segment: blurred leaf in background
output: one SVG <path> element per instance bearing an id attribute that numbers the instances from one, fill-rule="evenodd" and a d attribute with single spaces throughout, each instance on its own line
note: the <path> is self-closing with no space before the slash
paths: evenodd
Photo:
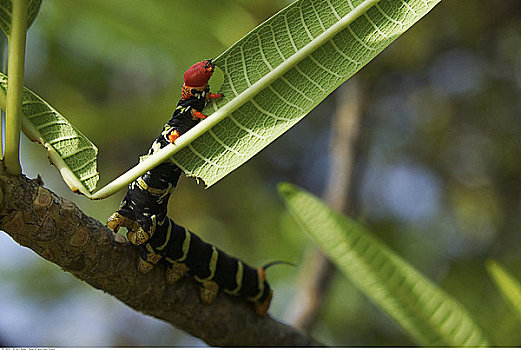
<path id="1" fill-rule="evenodd" d="M 302 229 L 331 260 L 344 275 L 366 296 L 393 319 L 420 346 L 455 346 L 466 347 L 470 346 L 487 347 L 488 342 L 468 311 L 455 300 L 423 276 L 411 265 L 400 257 L 363 227 L 351 219 L 337 213 L 316 197 L 289 183 L 280 183 L 278 190 L 288 210 Z"/>

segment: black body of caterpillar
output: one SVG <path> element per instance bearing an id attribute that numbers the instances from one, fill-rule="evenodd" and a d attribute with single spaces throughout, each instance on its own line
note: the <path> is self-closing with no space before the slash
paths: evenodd
<path id="1" fill-rule="evenodd" d="M 140 272 L 147 273 L 161 260 L 167 264 L 166 275 L 167 283 L 173 283 L 188 273 L 201 283 L 200 296 L 204 303 L 211 303 L 221 288 L 229 294 L 240 296 L 254 303 L 256 312 L 261 316 L 266 315 L 271 300 L 272 292 L 265 278 L 264 269 L 252 267 L 235 258 L 229 256 L 217 248 L 203 241 L 196 235 L 176 224 L 167 215 L 167 206 L 170 196 L 177 184 L 182 171 L 173 162 L 164 162 L 146 173 L 131 183 L 118 211 L 109 217 L 107 225 L 117 233 L 120 227 L 127 227 L 127 237 L 130 242 L 140 247 L 141 259 L 138 266 Z M 176 139 L 207 116 L 201 113 L 208 100 L 221 97 L 223 95 L 210 93 L 208 81 L 213 73 L 214 67 L 210 60 L 205 60 L 190 67 L 185 74 L 182 89 L 182 96 L 178 103 L 171 119 L 165 124 L 161 133 L 154 141 L 148 153 L 149 156 L 169 144 L 174 143 Z"/>
<path id="2" fill-rule="evenodd" d="M 167 263 L 166 276 L 166 281 L 170 284 L 174 283 L 184 276 L 187 272 L 195 278 L 201 284 L 200 295 L 203 302 L 210 304 L 221 288 L 228 294 L 239 296 L 254 303 L 256 312 L 262 316 L 266 315 L 272 296 L 272 291 L 268 283 L 265 279 L 264 269 L 252 267 L 242 261 L 228 255 L 216 247 L 203 241 L 200 237 L 181 226 L 176 224 L 173 220 L 167 218 L 162 222 L 158 224 L 154 234 L 141 251 L 141 260 L 139 266 L 140 271 L 147 272 L 162 259 Z"/>

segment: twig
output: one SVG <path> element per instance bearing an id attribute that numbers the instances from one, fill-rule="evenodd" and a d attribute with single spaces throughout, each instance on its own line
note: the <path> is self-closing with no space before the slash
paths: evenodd
<path id="1" fill-rule="evenodd" d="M 325 201 L 330 207 L 339 212 L 346 212 L 351 211 L 353 200 L 352 192 L 354 168 L 360 120 L 360 100 L 357 81 L 354 77 L 349 82 L 340 87 L 335 95 L 338 99 L 338 107 L 334 117 L 332 128 L 333 132 L 330 156 L 330 167 L 325 192 L 323 196 Z M 310 247 L 307 252 L 304 259 L 304 265 L 301 270 L 298 286 L 298 293 L 288 311 L 285 319 L 297 328 L 308 331 L 312 328 L 322 304 L 334 270 L 332 263 L 315 247 Z"/>
<path id="2" fill-rule="evenodd" d="M 196 283 L 189 276 L 173 286 L 166 286 L 164 278 L 164 267 L 158 266 L 148 275 L 140 275 L 136 269 L 138 253 L 136 248 L 127 243 L 118 243 L 109 229 L 98 221 L 85 215 L 75 204 L 58 196 L 41 186 L 35 181 L 22 176 L 8 176 L 2 167 L 0 171 L 0 186 L 3 190 L 5 197 L 0 213 L 0 228 L 9 234 L 18 243 L 31 249 L 44 258 L 58 265 L 78 278 L 114 296 L 136 310 L 163 320 L 201 339 L 211 345 L 222 346 L 304 346 L 319 345 L 310 338 L 298 331 L 269 317 L 261 318 L 257 316 L 248 302 L 220 293 L 212 305 L 205 305 L 200 302 Z"/>
<path id="3" fill-rule="evenodd" d="M 7 171 L 13 175 L 20 175 L 21 169 L 19 158 L 19 150 L 21 123 L 22 97 L 24 80 L 24 73 L 25 51 L 27 23 L 28 0 L 16 0 L 12 2 L 13 8 L 12 25 L 8 43 L 8 66 L 9 84 L 7 90 L 6 125 L 5 156 L 4 155 Z"/>

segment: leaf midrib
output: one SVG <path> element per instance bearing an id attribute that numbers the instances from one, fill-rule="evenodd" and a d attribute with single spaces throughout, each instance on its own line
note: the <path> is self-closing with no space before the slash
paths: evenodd
<path id="1" fill-rule="evenodd" d="M 238 95 L 177 139 L 175 144 L 170 144 L 161 149 L 141 162 L 124 174 L 93 194 L 92 199 L 99 199 L 108 197 L 118 190 L 112 190 L 116 183 L 124 181 L 132 182 L 151 168 L 158 165 L 178 152 L 190 144 L 196 139 L 228 116 L 237 109 L 275 81 L 326 42 L 330 40 L 337 34 L 358 18 L 363 15 L 372 7 L 377 4 L 380 0 L 365 0 L 330 27 L 288 58 L 271 71 L 239 94 Z"/>

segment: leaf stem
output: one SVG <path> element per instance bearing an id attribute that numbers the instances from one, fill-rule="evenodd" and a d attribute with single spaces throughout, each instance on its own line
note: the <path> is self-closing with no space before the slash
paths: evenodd
<path id="1" fill-rule="evenodd" d="M 17 175 L 21 173 L 21 168 L 19 156 L 21 120 L 22 99 L 24 75 L 25 48 L 26 42 L 27 18 L 28 4 L 28 0 L 13 0 L 13 5 L 12 28 L 9 36 L 8 49 L 8 69 L 9 81 L 7 91 L 6 113 L 5 152 L 5 164 L 7 172 L 12 175 Z"/>

